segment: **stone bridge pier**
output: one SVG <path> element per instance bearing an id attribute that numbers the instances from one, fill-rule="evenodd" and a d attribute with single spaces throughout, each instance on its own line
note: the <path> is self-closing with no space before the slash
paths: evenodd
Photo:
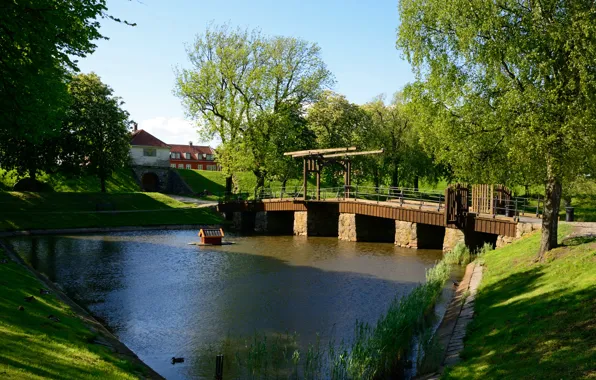
<path id="1" fill-rule="evenodd" d="M 316 236 L 337 237 L 339 229 L 338 225 L 338 221 L 340 217 L 339 208 L 339 204 L 318 204 L 314 203 L 308 205 L 307 211 L 296 211 L 294 214 L 294 235 L 301 236 Z"/>

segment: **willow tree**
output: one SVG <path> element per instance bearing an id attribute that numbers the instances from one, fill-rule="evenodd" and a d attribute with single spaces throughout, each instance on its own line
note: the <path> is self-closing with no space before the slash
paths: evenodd
<path id="1" fill-rule="evenodd" d="M 585 171 L 585 156 L 593 155 L 596 141 L 596 4 L 590 0 L 494 0 L 454 0 L 447 2 L 440 0 L 399 0 L 400 21 L 397 43 L 415 70 L 418 81 L 410 87 L 409 94 L 418 107 L 419 115 L 427 124 L 425 143 L 432 146 L 439 160 L 449 165 L 457 176 L 465 180 L 540 183 L 546 187 L 540 255 L 557 246 L 557 221 L 563 184 Z"/>

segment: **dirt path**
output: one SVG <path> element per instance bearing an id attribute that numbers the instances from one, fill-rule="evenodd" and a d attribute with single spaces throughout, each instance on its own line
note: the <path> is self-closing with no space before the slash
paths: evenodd
<path id="1" fill-rule="evenodd" d="M 164 194 L 171 198 L 184 203 L 191 203 L 196 205 L 199 207 L 209 207 L 216 206 L 218 202 L 217 201 L 203 200 L 191 197 L 169 194 Z"/>

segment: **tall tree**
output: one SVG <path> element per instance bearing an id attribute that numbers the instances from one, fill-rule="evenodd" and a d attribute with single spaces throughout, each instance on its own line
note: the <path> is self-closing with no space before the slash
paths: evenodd
<path id="1" fill-rule="evenodd" d="M 330 91 L 325 91 L 318 101 L 308 108 L 307 116 L 307 120 L 309 127 L 313 132 L 316 137 L 316 145 L 321 148 L 330 148 L 354 146 L 363 147 L 365 143 L 366 130 L 371 124 L 367 114 L 361 107 L 356 104 L 349 102 L 343 95 Z M 327 183 L 334 186 L 338 185 L 339 181 L 333 167 L 325 167 L 323 171 L 323 179 Z M 357 173 L 363 173 L 362 166 L 366 161 L 357 159 L 353 161 L 354 182 L 358 183 L 364 177 Z"/>
<path id="2" fill-rule="evenodd" d="M 231 178 L 233 168 L 238 167 L 234 162 L 246 163 L 246 153 L 250 154 L 250 167 L 257 177 L 257 187 L 262 186 L 267 176 L 284 156 L 271 155 L 271 141 L 292 118 L 287 110 L 298 110 L 306 104 L 317 99 L 322 90 L 334 82 L 320 57 L 320 48 L 316 45 L 294 38 L 264 36 L 258 31 L 235 29 L 225 26 L 210 26 L 204 34 L 198 36 L 194 45 L 188 52 L 193 69 L 178 70 L 176 92 L 182 100 L 190 117 L 196 120 L 201 134 L 206 137 L 218 136 L 222 140 L 221 154 L 223 167 Z M 231 183 L 227 183 L 227 191 L 231 190 Z"/>
<path id="3" fill-rule="evenodd" d="M 596 141 L 596 3 L 588 0 L 545 0 L 541 1 L 517 0 L 457 0 L 446 2 L 439 0 L 400 0 L 400 23 L 397 43 L 415 69 L 419 81 L 409 89 L 409 94 L 418 105 L 419 116 L 427 122 L 428 144 L 433 146 L 439 160 L 450 165 L 461 179 L 511 182 L 544 183 L 546 196 L 542 225 L 542 237 L 539 259 L 547 251 L 557 246 L 557 217 L 560 205 L 562 184 L 583 172 L 583 157 L 593 154 Z"/>
<path id="4" fill-rule="evenodd" d="M 128 112 L 122 109 L 123 102 L 113 94 L 113 90 L 101 81 L 95 73 L 89 74 L 80 74 L 73 77 L 68 85 L 71 102 L 67 115 L 62 135 L 69 143 L 62 153 L 65 161 L 80 159 L 84 160 L 79 164 L 88 173 L 95 175 L 99 178 L 102 192 L 106 192 L 106 180 L 114 170 L 122 167 L 128 162 L 130 149 L 129 118 Z"/>
<path id="5" fill-rule="evenodd" d="M 414 117 L 407 112 L 400 91 L 394 95 L 390 104 L 386 104 L 384 96 L 379 96 L 362 107 L 370 116 L 370 125 L 367 129 L 365 137 L 366 147 L 370 149 L 384 148 L 384 154 L 367 158 L 371 163 L 373 179 L 377 186 L 388 181 L 391 187 L 404 186 L 418 187 L 418 179 L 423 178 L 433 181 L 441 173 L 431 156 L 425 152 L 420 141 L 420 134 Z"/>
<path id="6" fill-rule="evenodd" d="M 2 2 L 0 12 L 0 166 L 9 169 L 16 169 L 21 175 L 27 172 L 32 178 L 39 169 L 47 169 L 46 165 L 55 165 L 55 160 L 47 154 L 59 132 L 67 101 L 66 81 L 70 71 L 78 71 L 76 59 L 93 52 L 96 47 L 94 41 L 103 38 L 99 31 L 99 19 L 106 17 L 121 22 L 107 13 L 106 0 L 15 0 Z"/>

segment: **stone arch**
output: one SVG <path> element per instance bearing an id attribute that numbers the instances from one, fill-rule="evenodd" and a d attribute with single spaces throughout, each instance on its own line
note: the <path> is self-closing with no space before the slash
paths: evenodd
<path id="1" fill-rule="evenodd" d="M 154 192 L 159 191 L 160 187 L 160 183 L 159 178 L 157 174 L 153 172 L 147 172 L 142 175 L 141 182 L 143 191 L 152 192 Z"/>

